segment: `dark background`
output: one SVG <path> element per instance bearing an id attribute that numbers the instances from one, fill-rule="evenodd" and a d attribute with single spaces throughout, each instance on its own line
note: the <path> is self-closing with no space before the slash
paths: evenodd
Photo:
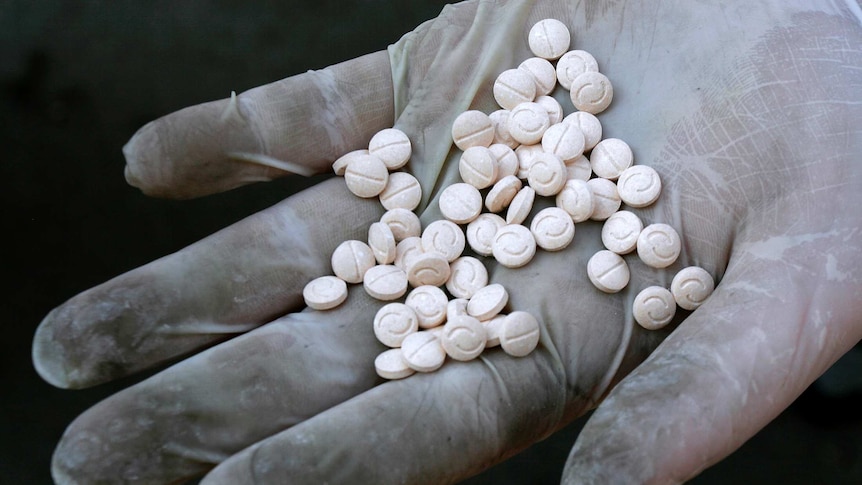
<path id="1" fill-rule="evenodd" d="M 268 82 L 384 48 L 421 22 L 437 15 L 444 1 L 324 0 L 251 5 L 240 1 L 114 1 L 0 0 L 0 194 L 3 217 L 2 298 L 4 320 L 0 356 L 0 484 L 50 484 L 49 463 L 54 444 L 74 417 L 99 400 L 132 383 L 133 379 L 84 391 L 60 391 L 40 380 L 31 366 L 30 341 L 41 318 L 66 299 L 116 275 L 174 251 L 279 200 L 297 189 L 296 180 L 283 180 L 196 200 L 180 202 L 150 199 L 124 183 L 121 147 L 144 122 L 189 105 L 223 97 Z M 776 420 L 731 457 L 702 474 L 692 483 L 862 483 L 862 423 L 859 418 L 862 359 L 858 348 Z M 581 425 L 579 421 L 554 437 L 466 483 L 557 484 L 567 453 Z"/>

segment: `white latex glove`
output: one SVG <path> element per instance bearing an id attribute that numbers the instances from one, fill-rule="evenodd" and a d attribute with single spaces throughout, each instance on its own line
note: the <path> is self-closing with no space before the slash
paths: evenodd
<path id="1" fill-rule="evenodd" d="M 530 27 L 541 18 L 559 18 L 573 30 L 573 48 L 590 51 L 616 87 L 612 107 L 600 115 L 606 137 L 620 137 L 632 145 L 637 163 L 655 167 L 665 183 L 659 203 L 637 212 L 645 222 L 668 222 L 682 234 L 683 254 L 671 268 L 653 271 L 631 256 L 632 282 L 618 295 L 601 294 L 586 279 L 585 262 L 600 246 L 600 222 L 579 223 L 573 245 L 559 253 L 540 253 L 528 266 L 514 271 L 490 263 L 491 280 L 509 288 L 511 305 L 539 317 L 543 335 L 537 351 L 519 360 L 492 349 L 472 363 L 449 362 L 437 372 L 384 383 L 374 374 L 373 359 L 382 350 L 369 325 L 380 304 L 354 286 L 345 305 L 326 313 L 302 309 L 301 289 L 312 278 L 329 272 L 329 255 L 341 240 L 362 238 L 383 212 L 378 203 L 351 196 L 340 179 L 326 181 L 189 247 L 76 296 L 47 316 L 34 338 L 34 363 L 44 379 L 60 387 L 87 387 L 186 355 L 186 359 L 92 407 L 69 426 L 54 455 L 53 474 L 59 483 L 175 483 L 210 471 L 203 483 L 453 483 L 508 457 L 598 406 L 574 446 L 563 474 L 563 483 L 666 483 L 686 480 L 729 454 L 787 407 L 823 371 L 862 338 L 862 170 L 858 164 L 862 148 L 862 12 L 855 1 L 576 2 L 538 1 L 465 2 L 448 8 L 384 52 L 254 89 L 230 99 L 189 108 L 146 125 L 126 146 L 128 180 L 154 196 L 194 197 L 293 172 L 324 172 L 338 155 L 365 146 L 372 133 L 393 124 L 410 135 L 415 150 L 409 168 L 424 186 L 423 223 L 439 218 L 436 199 L 440 189 L 457 180 L 457 157 L 449 132 L 452 120 L 465 109 L 495 110 L 491 88 L 495 76 L 530 56 L 526 39 Z M 653 284 L 668 286 L 675 272 L 688 265 L 702 265 L 720 282 L 708 303 L 663 331 L 645 331 L 632 322 L 631 303 L 638 290 Z M 204 351 L 234 333 L 242 335 Z M 556 92 L 568 111 L 566 92 Z"/>

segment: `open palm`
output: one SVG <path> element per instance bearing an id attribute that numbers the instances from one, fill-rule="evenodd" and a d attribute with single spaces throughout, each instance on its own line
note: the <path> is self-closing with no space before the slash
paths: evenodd
<path id="1" fill-rule="evenodd" d="M 205 483 L 451 483 L 472 475 L 543 438 L 598 405 L 571 453 L 563 478 L 566 483 L 681 482 L 730 453 L 785 408 L 834 361 L 862 338 L 861 174 L 856 159 L 861 152 L 862 34 L 858 4 L 795 9 L 786 2 L 726 2 L 714 7 L 686 2 L 539 2 L 467 2 L 449 7 L 388 50 L 265 86 L 226 100 L 186 109 L 145 126 L 126 147 L 128 180 L 154 196 L 194 197 L 295 172 L 324 172 L 338 155 L 365 145 L 372 134 L 393 124 L 409 135 L 415 148 L 408 168 L 423 186 L 422 223 L 440 218 L 435 197 L 458 178 L 457 157 L 449 132 L 453 118 L 466 109 L 495 110 L 491 86 L 496 75 L 530 56 L 525 36 L 535 21 L 552 16 L 573 31 L 573 47 L 591 52 L 615 86 L 615 101 L 600 117 L 606 137 L 623 138 L 633 149 L 637 163 L 655 167 L 665 184 L 659 203 L 636 211 L 645 223 L 666 222 L 682 234 L 683 253 L 672 267 L 656 271 L 627 255 L 633 278 L 626 290 L 610 296 L 595 289 L 586 277 L 586 260 L 601 247 L 600 222 L 578 223 L 574 243 L 559 253 L 540 252 L 529 265 L 513 271 L 487 260 L 491 280 L 509 289 L 511 307 L 537 315 L 542 328 L 541 346 L 526 358 L 511 358 L 497 348 L 468 363 L 449 362 L 437 372 L 384 383 L 374 374 L 373 359 L 382 350 L 369 325 L 380 304 L 355 286 L 344 305 L 324 313 L 303 309 L 301 291 L 310 279 L 328 273 L 331 251 L 345 239 L 361 239 L 384 211 L 377 201 L 354 198 L 340 179 L 330 179 L 183 250 L 78 295 L 48 315 L 34 338 L 34 362 L 45 379 L 61 387 L 84 387 L 117 378 L 184 355 L 190 357 L 92 407 L 70 426 L 55 453 L 54 476 L 61 483 L 121 482 L 174 483 L 212 470 Z M 662 331 L 646 331 L 633 323 L 630 304 L 639 290 L 654 284 L 668 286 L 675 272 L 688 264 L 706 268 L 720 284 L 707 303 Z M 242 335 L 201 352 L 234 333 Z"/>

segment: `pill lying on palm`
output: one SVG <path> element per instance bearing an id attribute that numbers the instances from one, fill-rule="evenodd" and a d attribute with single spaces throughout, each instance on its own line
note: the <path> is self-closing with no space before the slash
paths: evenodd
<path id="1" fill-rule="evenodd" d="M 680 254 L 681 250 L 681 241 L 679 235 L 672 226 L 661 223 L 647 225 L 638 236 L 637 245 L 637 254 L 644 263 L 651 267 L 659 269 L 666 268 L 675 262 Z"/>
<path id="2" fill-rule="evenodd" d="M 373 136 L 369 143 L 368 152 L 375 156 L 383 162 L 388 170 L 395 170 L 403 167 L 409 161 L 412 151 L 412 145 L 407 135 L 401 130 L 394 128 L 388 128 L 380 131 Z"/>
<path id="3" fill-rule="evenodd" d="M 348 188 L 355 195 L 362 198 L 368 198 L 378 196 L 385 188 L 387 184 L 389 176 L 388 168 L 380 159 L 373 155 L 369 154 L 357 154 L 348 164 L 345 169 L 344 178 Z"/>
<path id="4" fill-rule="evenodd" d="M 564 249 L 572 242 L 575 232 L 575 227 L 572 218 L 563 210 L 557 207 L 549 207 L 542 210 L 535 215 L 531 223 L 530 230 L 534 237 L 537 246 L 547 251 L 558 251 Z"/>
<path id="5" fill-rule="evenodd" d="M 610 216 L 605 222 L 603 226 L 601 235 L 604 246 L 609 250 L 618 254 L 626 254 L 634 250 L 637 245 L 639 235 L 643 228 L 643 225 L 639 217 L 630 211 L 618 211 Z"/>
<path id="6" fill-rule="evenodd" d="M 467 308 L 468 314 L 480 320 L 487 320 L 498 314 L 504 308 L 508 301 L 509 296 L 507 291 L 501 284 L 491 284 L 479 290 L 469 300 Z"/>
<path id="7" fill-rule="evenodd" d="M 514 311 L 505 317 L 502 323 L 502 327 L 499 336 L 499 342 L 504 351 L 508 354 L 515 357 L 523 357 L 529 354 L 535 349 L 538 344 L 540 336 L 540 330 L 538 322 L 535 317 L 526 312 L 520 311 Z"/>
<path id="8" fill-rule="evenodd" d="M 303 291 L 303 297 L 306 305 L 310 308 L 317 310 L 327 310 L 336 307 L 346 300 L 348 293 L 346 284 L 343 280 L 333 276 L 323 276 L 313 280 L 306 285 Z"/>
<path id="9" fill-rule="evenodd" d="M 478 146 L 487 147 L 493 142 L 495 134 L 494 125 L 489 116 L 482 112 L 477 110 L 470 110 L 462 113 L 454 120 L 451 131 L 453 140 L 458 148 L 465 151 L 469 148 Z"/>
<path id="10" fill-rule="evenodd" d="M 481 212 L 483 206 L 481 193 L 476 187 L 468 183 L 456 183 L 448 187 L 441 192 L 439 202 L 439 207 L 444 217 L 453 222 L 459 224 L 467 224 L 476 218 Z"/>
<path id="11" fill-rule="evenodd" d="M 641 165 L 635 165 L 625 169 L 621 174 L 617 182 L 618 192 L 621 200 L 627 205 L 634 208 L 640 208 L 648 206 L 655 202 L 659 197 L 662 185 L 661 180 L 657 172 L 652 167 Z"/>
<path id="12" fill-rule="evenodd" d="M 679 306 L 686 310 L 696 310 L 712 293 L 715 286 L 713 278 L 705 269 L 695 266 L 691 266 L 681 269 L 674 277 L 671 284 L 671 290 L 674 299 Z"/>
<path id="13" fill-rule="evenodd" d="M 419 327 L 425 329 L 437 326 L 444 322 L 446 319 L 447 306 L 448 300 L 444 292 L 436 286 L 428 285 L 423 285 L 415 288 L 409 293 L 404 303 L 413 310 L 417 317 Z"/>
<path id="14" fill-rule="evenodd" d="M 531 29 L 528 36 L 528 42 L 530 49 L 536 56 L 550 60 L 556 60 L 568 50 L 571 40 L 571 35 L 565 24 L 558 20 L 554 19 L 545 19 L 536 23 Z"/>
<path id="15" fill-rule="evenodd" d="M 361 241 L 355 240 L 350 240 L 342 243 L 336 248 L 331 257 L 331 263 L 334 274 L 346 282 L 351 283 L 361 283 L 366 272 L 376 264 L 375 254 L 371 247 Z"/>
<path id="16" fill-rule="evenodd" d="M 398 348 L 393 348 L 383 352 L 376 357 L 374 363 L 376 372 L 381 378 L 392 380 L 405 378 L 417 372 L 410 367 L 404 358 L 402 349 Z"/>
<path id="17" fill-rule="evenodd" d="M 375 335 L 380 342 L 389 347 L 400 347 L 404 339 L 410 334 L 418 331 L 419 325 L 419 319 L 415 311 L 409 306 L 403 303 L 394 302 L 385 305 L 379 309 L 373 321 L 373 327 Z"/>
<path id="18" fill-rule="evenodd" d="M 476 146 L 466 149 L 463 153 L 459 162 L 459 170 L 462 180 L 478 189 L 483 189 L 490 186 L 496 182 L 498 177 L 498 162 L 496 157 L 490 149 L 483 146 Z"/>
<path id="19" fill-rule="evenodd" d="M 650 286 L 640 291 L 634 300 L 632 310 L 635 321 L 643 327 L 649 330 L 656 330 L 664 327 L 672 320 L 675 314 L 677 305 L 671 292 L 665 288 L 658 286 Z"/>
<path id="20" fill-rule="evenodd" d="M 379 200 L 385 209 L 390 210 L 398 208 L 402 208 L 411 211 L 415 209 L 420 203 L 422 194 L 421 187 L 417 179 L 411 175 L 405 172 L 397 172 L 389 174 L 386 186 L 379 195 Z"/>
<path id="21" fill-rule="evenodd" d="M 532 102 L 536 96 L 536 85 L 532 75 L 521 69 L 509 69 L 501 73 L 497 78 L 493 87 L 493 93 L 496 101 L 503 109 L 510 110 L 514 108 L 518 105 L 525 102 Z"/>
<path id="22" fill-rule="evenodd" d="M 561 56 L 556 65 L 556 74 L 557 80 L 562 87 L 567 90 L 571 90 L 574 79 L 581 74 L 588 72 L 599 72 L 598 64 L 594 56 L 583 50 L 573 50 L 567 52 Z"/>
<path id="23" fill-rule="evenodd" d="M 587 264 L 587 273 L 590 280 L 599 290 L 608 293 L 616 293 L 623 289 L 629 283 L 630 273 L 628 266 L 624 259 L 619 255 L 608 250 L 601 250 L 593 255 L 589 260 Z"/>
<path id="24" fill-rule="evenodd" d="M 403 340 L 401 349 L 404 360 L 411 369 L 421 372 L 432 372 L 440 368 L 445 361 L 446 353 L 442 346 L 439 338 L 429 331 L 420 331 L 409 335 Z"/>
<path id="25" fill-rule="evenodd" d="M 460 315 L 445 323 L 440 339 L 443 348 L 448 356 L 455 360 L 466 361 L 474 359 L 480 355 L 485 347 L 487 339 L 487 333 L 484 326 L 478 319 L 468 315 Z"/>
<path id="26" fill-rule="evenodd" d="M 378 265 L 369 269 L 365 274 L 363 281 L 364 288 L 369 295 L 374 298 L 383 301 L 389 301 L 398 299 L 406 293 L 408 284 L 407 274 L 401 269 L 392 265 Z"/>

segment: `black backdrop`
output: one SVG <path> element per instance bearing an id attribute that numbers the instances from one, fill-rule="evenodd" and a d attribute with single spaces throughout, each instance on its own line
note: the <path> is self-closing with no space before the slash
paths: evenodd
<path id="1" fill-rule="evenodd" d="M 237 1 L 118 1 L 4 0 L 0 5 L 0 174 L 4 234 L 2 240 L 3 314 L 0 361 L 0 484 L 50 484 L 49 466 L 52 449 L 67 424 L 81 411 L 137 379 L 80 391 L 60 391 L 38 379 L 30 361 L 30 342 L 37 324 L 51 309 L 77 293 L 128 270 L 179 249 L 298 190 L 301 180 L 284 180 L 185 202 L 149 199 L 124 183 L 121 147 L 141 124 L 184 106 L 227 96 L 260 84 L 385 48 L 419 23 L 438 14 L 443 1 L 324 0 L 258 5 Z M 861 483 L 862 475 L 862 426 L 855 415 L 836 413 L 838 403 L 858 405 L 858 393 L 843 399 L 830 398 L 814 389 L 730 458 L 696 478 L 695 483 Z M 467 483 L 556 483 L 580 422 L 561 433 Z"/>

